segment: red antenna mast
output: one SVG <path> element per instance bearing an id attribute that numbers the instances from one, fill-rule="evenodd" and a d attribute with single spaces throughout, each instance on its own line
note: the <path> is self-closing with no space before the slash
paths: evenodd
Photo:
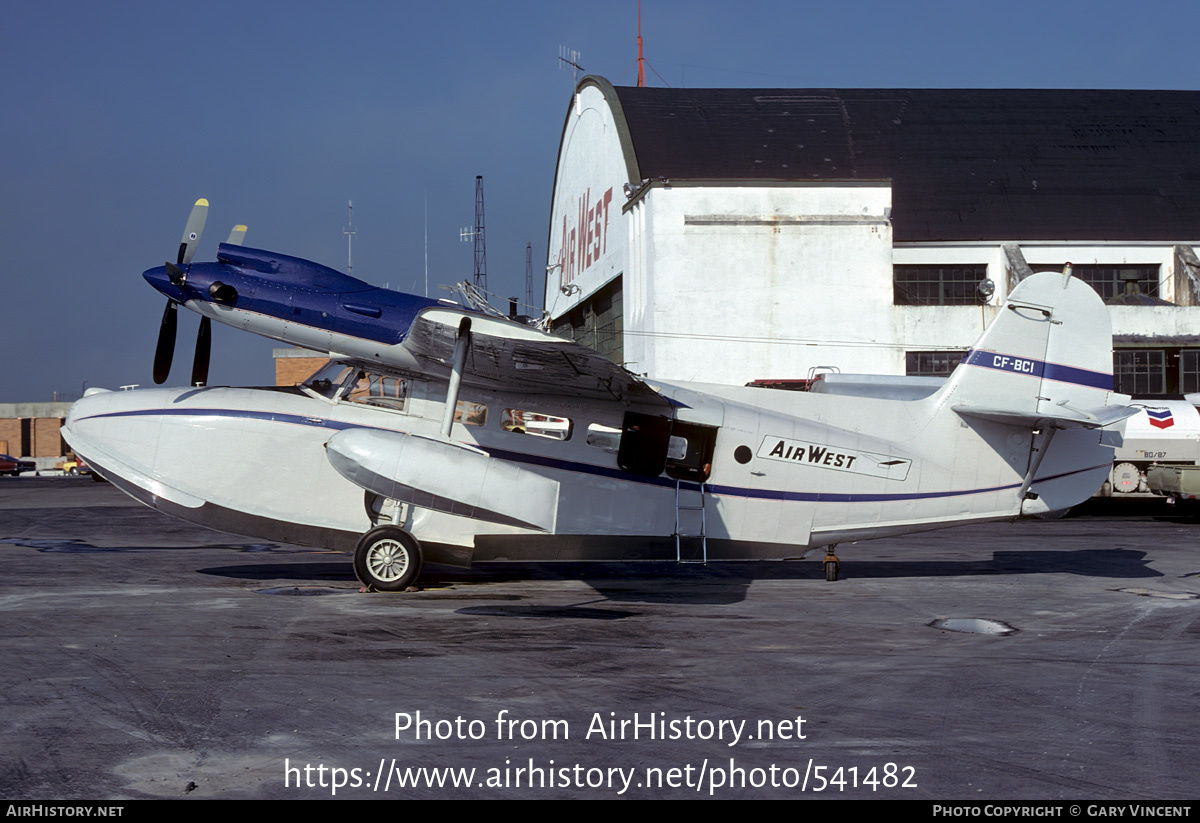
<path id="1" fill-rule="evenodd" d="M 641 21 L 640 18 L 640 0 L 638 0 L 638 34 L 637 38 L 638 52 L 638 68 L 637 87 L 645 87 L 646 85 L 644 70 L 644 59 L 642 51 Z"/>

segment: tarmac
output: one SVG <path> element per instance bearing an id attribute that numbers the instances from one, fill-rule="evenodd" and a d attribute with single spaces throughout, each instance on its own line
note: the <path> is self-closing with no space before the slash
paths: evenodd
<path id="1" fill-rule="evenodd" d="M 826 583 L 819 550 L 803 561 L 708 564 L 491 563 L 464 570 L 427 567 L 418 593 L 360 594 L 349 555 L 236 537 L 171 520 L 88 478 L 0 478 L 0 796 L 9 799 L 266 798 L 902 798 L 924 800 L 1176 800 L 1200 795 L 1200 562 L 1197 523 L 1169 514 L 1160 502 L 1094 501 L 1081 516 L 973 526 L 839 546 L 843 579 Z"/>

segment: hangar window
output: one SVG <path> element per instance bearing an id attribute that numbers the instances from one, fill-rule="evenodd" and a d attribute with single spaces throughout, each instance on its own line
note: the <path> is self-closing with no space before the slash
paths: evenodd
<path id="1" fill-rule="evenodd" d="M 1149 395 L 1158 395 L 1167 393 L 1166 351 L 1162 350 L 1144 349 L 1146 350 L 1123 350 L 1113 351 L 1115 391 L 1137 397 Z"/>
<path id="2" fill-rule="evenodd" d="M 1151 297 L 1159 297 L 1159 276 L 1160 266 L 1156 264 L 1144 265 L 1074 265 L 1071 270 L 1074 276 L 1088 283 L 1095 289 L 1106 302 L 1117 300 L 1123 296 L 1134 294 L 1147 295 Z"/>
<path id="3" fill-rule="evenodd" d="M 589 347 L 619 364 L 623 363 L 623 306 L 621 277 L 619 276 L 553 323 L 553 330 L 555 334 Z"/>
<path id="4" fill-rule="evenodd" d="M 895 265 L 893 278 L 894 292 L 894 304 L 899 305 L 976 305 L 987 301 L 979 292 L 979 284 L 987 275 L 987 265 L 957 265 L 947 266 L 925 265 Z"/>
<path id="5" fill-rule="evenodd" d="M 967 351 L 912 351 L 906 352 L 906 376 L 948 377 L 954 369 L 967 355 Z"/>
<path id="6" fill-rule="evenodd" d="M 1181 385 L 1180 392 L 1186 394 L 1200 392 L 1200 350 L 1194 349 L 1181 350 L 1180 363 L 1180 381 Z"/>

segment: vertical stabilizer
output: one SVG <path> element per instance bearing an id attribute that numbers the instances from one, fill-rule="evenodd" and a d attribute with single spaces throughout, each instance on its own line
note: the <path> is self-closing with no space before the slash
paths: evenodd
<path id="1" fill-rule="evenodd" d="M 1113 390 L 1111 321 L 1107 307 L 1090 285 L 1067 274 L 1040 273 L 1023 280 L 1006 300 L 1005 306 L 948 381 L 939 397 L 961 412 L 1029 419 L 1089 419 L 1089 412 L 1110 404 Z"/>
<path id="2" fill-rule="evenodd" d="M 1016 468 L 1010 449 L 1027 437 L 1028 453 L 1015 498 L 1018 513 L 1033 514 L 1070 508 L 1096 492 L 1111 468 L 1113 448 L 1119 441 L 1119 431 L 1095 431 L 1120 423 L 1138 410 L 1122 404 L 1129 398 L 1113 394 L 1111 323 L 1106 305 L 1089 285 L 1066 274 L 1042 273 L 1025 278 L 1013 291 L 1002 310 L 933 400 L 939 410 L 948 407 L 998 456 L 1009 450 L 1009 464 Z"/>

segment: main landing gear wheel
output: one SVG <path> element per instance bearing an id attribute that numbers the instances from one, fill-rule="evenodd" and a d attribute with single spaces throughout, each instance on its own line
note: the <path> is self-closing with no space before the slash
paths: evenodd
<path id="1" fill-rule="evenodd" d="M 394 526 L 381 526 L 365 534 L 358 543 L 354 556 L 354 568 L 357 577 L 367 588 L 382 591 L 403 591 L 413 584 L 421 570 L 423 562 L 421 549 L 417 540 L 404 529 Z"/>
<path id="2" fill-rule="evenodd" d="M 834 552 L 836 544 L 827 549 L 826 557 L 824 558 L 823 565 L 825 576 L 827 582 L 837 582 L 838 576 L 840 569 L 840 562 Z"/>

